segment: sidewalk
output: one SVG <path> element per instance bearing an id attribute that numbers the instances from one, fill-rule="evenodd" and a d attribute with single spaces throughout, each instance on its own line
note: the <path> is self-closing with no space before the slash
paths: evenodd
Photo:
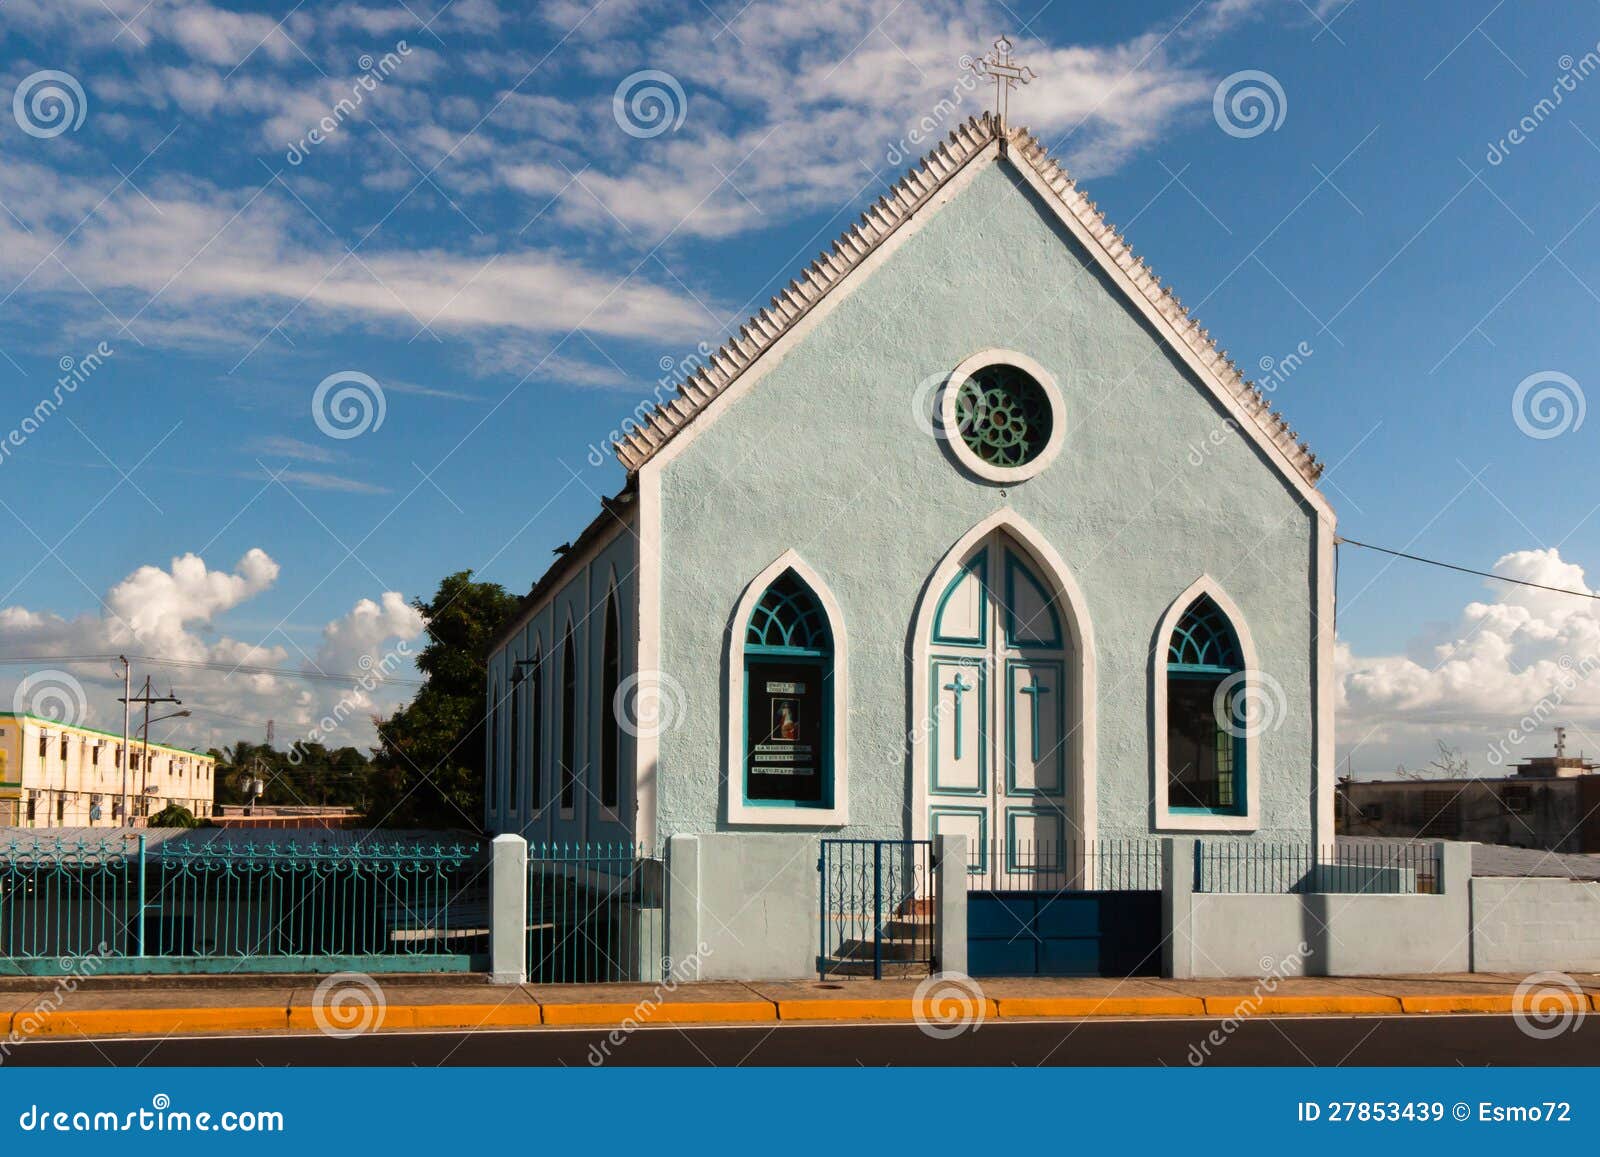
<path id="1" fill-rule="evenodd" d="M 955 980 L 931 983 L 918 1009 L 917 981 L 706 982 L 677 985 L 624 984 L 492 986 L 480 980 L 406 977 L 342 983 L 318 1000 L 316 975 L 219 986 L 215 977 L 156 977 L 134 986 L 84 987 L 69 993 L 32 980 L 26 988 L 11 979 L 0 993 L 0 1033 L 13 1042 L 39 1037 L 158 1036 L 212 1032 L 324 1031 L 340 1036 L 375 1030 L 564 1027 L 630 1028 L 660 1026 L 892 1021 L 926 1020 L 937 1025 L 984 1020 L 1174 1017 L 1236 1018 L 1279 1015 L 1375 1015 L 1515 1012 L 1521 975 L 1467 974 L 1405 977 L 1280 979 L 1269 989 L 1261 980 L 1043 979 Z M 1600 1009 L 1600 974 L 1573 976 L 1581 991 L 1558 990 L 1575 1013 Z"/>

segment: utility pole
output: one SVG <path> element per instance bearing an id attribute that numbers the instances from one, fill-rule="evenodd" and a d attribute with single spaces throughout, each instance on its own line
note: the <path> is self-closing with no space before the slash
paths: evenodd
<path id="1" fill-rule="evenodd" d="M 120 701 L 124 706 L 121 748 L 119 754 L 119 761 L 121 768 L 121 789 L 120 806 L 122 826 L 131 826 L 128 804 L 128 783 L 131 703 L 131 666 L 126 656 L 119 656 L 122 666 L 122 674 L 124 685 L 124 694 Z"/>
<path id="2" fill-rule="evenodd" d="M 136 697 L 126 694 L 123 699 L 125 706 L 125 738 L 127 726 L 127 715 L 130 705 L 135 702 L 143 704 L 144 720 L 142 727 L 143 747 L 141 775 L 140 798 L 144 798 L 145 789 L 148 785 L 150 708 L 153 703 L 181 704 L 181 700 L 171 694 L 161 697 L 151 695 L 151 680 L 147 675 L 140 696 Z M 127 798 L 127 761 L 130 757 L 125 753 L 123 797 L 124 817 L 128 826 L 133 826 Z"/>

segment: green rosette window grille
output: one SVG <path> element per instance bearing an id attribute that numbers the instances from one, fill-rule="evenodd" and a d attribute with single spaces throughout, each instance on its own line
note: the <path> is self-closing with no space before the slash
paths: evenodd
<path id="1" fill-rule="evenodd" d="M 964 442 L 982 461 L 999 468 L 1014 468 L 1028 464 L 1041 454 L 1049 442 L 1054 421 L 1049 398 L 1041 384 L 1023 370 L 1012 365 L 998 364 L 982 368 L 965 379 L 958 388 L 956 403 L 957 427 Z"/>

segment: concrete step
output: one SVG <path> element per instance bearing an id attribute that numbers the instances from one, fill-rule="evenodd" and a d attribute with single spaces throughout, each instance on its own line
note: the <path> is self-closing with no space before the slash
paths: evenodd
<path id="1" fill-rule="evenodd" d="M 828 977 L 872 979 L 874 973 L 873 960 L 843 960 L 836 958 L 827 958 L 822 963 L 822 970 Z M 931 973 L 926 961 L 898 961 L 885 959 L 882 965 L 882 976 L 886 979 L 918 979 L 926 977 Z"/>
<path id="2" fill-rule="evenodd" d="M 885 939 L 881 945 L 881 957 L 885 960 L 915 960 L 930 955 L 931 939 L 911 940 L 899 940 Z M 869 939 L 847 939 L 840 944 L 834 953 L 834 957 L 840 959 L 871 961 L 875 955 L 875 944 Z"/>

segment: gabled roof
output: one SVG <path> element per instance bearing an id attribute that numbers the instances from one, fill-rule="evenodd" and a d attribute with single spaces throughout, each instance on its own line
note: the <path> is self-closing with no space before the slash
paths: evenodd
<path id="1" fill-rule="evenodd" d="M 1162 319 L 1215 392 L 1232 399 L 1307 486 L 1314 487 L 1323 466 L 1266 399 L 1161 282 L 1040 143 L 1025 129 L 1006 129 L 987 112 L 964 123 L 863 214 L 860 219 L 790 283 L 701 366 L 676 386 L 677 396 L 651 409 L 638 426 L 613 445 L 619 459 L 631 476 L 688 425 L 848 275 L 938 193 L 963 168 L 997 139 L 1009 160 L 1028 166 L 1058 201 L 1057 208 L 1073 220 Z"/>

